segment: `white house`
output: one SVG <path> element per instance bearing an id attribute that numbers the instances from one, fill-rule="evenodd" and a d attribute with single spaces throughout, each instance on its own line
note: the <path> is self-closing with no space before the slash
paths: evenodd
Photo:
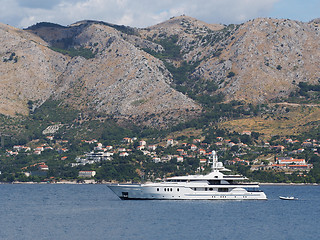
<path id="1" fill-rule="evenodd" d="M 90 177 L 88 178 L 93 177 L 96 175 L 96 171 L 79 171 L 79 177 Z"/>

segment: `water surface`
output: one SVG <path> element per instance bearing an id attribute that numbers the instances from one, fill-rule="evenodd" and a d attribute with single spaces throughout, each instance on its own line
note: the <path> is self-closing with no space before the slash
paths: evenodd
<path id="1" fill-rule="evenodd" d="M 267 201 L 131 201 L 121 201 L 104 185 L 72 185 L 37 184 L 33 185 L 0 185 L 0 239 L 10 239 L 14 240 L 25 239 L 145 239 L 249 239 L 319 239 L 320 233 L 319 225 L 320 221 L 320 186 L 261 186 L 268 197 Z M 279 195 L 283 196 L 292 195 L 300 199 L 297 201 L 284 201 L 279 199 Z"/>

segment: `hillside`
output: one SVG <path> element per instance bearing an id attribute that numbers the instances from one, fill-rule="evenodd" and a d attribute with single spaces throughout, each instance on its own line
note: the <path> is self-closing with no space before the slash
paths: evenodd
<path id="1" fill-rule="evenodd" d="M 140 123 L 157 126 L 183 120 L 188 115 L 194 116 L 200 110 L 200 106 L 184 95 L 170 87 L 172 79 L 171 74 L 167 71 L 162 62 L 141 50 L 130 43 L 130 37 L 126 35 L 124 40 L 123 33 L 108 25 L 97 22 L 82 22 L 70 27 L 63 27 L 51 24 L 40 25 L 24 31 L 15 29 L 8 31 L 6 26 L 2 26 L 2 31 L 7 33 L 2 35 L 3 41 L 9 39 L 10 46 L 3 45 L 0 51 L 2 58 L 1 75 L 3 87 L 7 93 L 2 95 L 4 106 L 1 113 L 12 115 L 16 113 L 28 114 L 28 102 L 32 101 L 35 109 L 48 99 L 62 100 L 66 104 L 81 111 L 88 113 L 93 112 L 100 113 L 122 119 L 131 119 Z M 12 90 L 4 85 L 9 85 L 8 79 L 10 79 L 10 85 L 15 86 Z M 44 39 L 40 39 L 33 34 L 38 34 Z M 141 44 L 148 44 L 148 42 L 141 40 Z M 9 58 L 14 52 L 14 60 Z M 4 109 L 9 106 L 11 111 Z"/>
<path id="2" fill-rule="evenodd" d="M 177 37 L 176 44 L 181 47 L 181 61 L 192 63 L 198 62 L 199 66 L 191 73 L 194 79 L 201 79 L 218 84 L 219 92 L 223 92 L 228 100 L 243 100 L 247 102 L 262 103 L 271 100 L 288 97 L 291 92 L 296 90 L 299 82 L 317 83 L 319 78 L 319 29 L 317 20 L 307 23 L 284 19 L 257 19 L 238 25 L 223 26 L 219 25 L 209 25 L 188 17 L 181 16 L 141 31 L 142 35 L 154 40 L 173 37 Z"/>
<path id="3" fill-rule="evenodd" d="M 66 26 L 49 23 L 40 23 L 23 30 L 0 24 L 0 158 L 0 181 L 57 181 L 65 179 L 83 181 L 78 172 L 84 170 L 93 170 L 97 172 L 96 181 L 139 181 L 152 180 L 166 176 L 192 174 L 211 170 L 209 165 L 201 165 L 210 151 L 217 150 L 220 162 L 234 160 L 235 165 L 229 167 L 253 179 L 267 182 L 320 182 L 319 157 L 320 128 L 319 35 L 319 19 L 306 23 L 282 19 L 257 19 L 238 25 L 209 24 L 187 16 L 179 16 L 147 28 L 139 29 L 96 21 L 82 21 Z M 278 157 L 289 157 L 305 160 L 308 168 L 270 169 Z M 97 161 L 92 162 L 95 152 L 104 157 Z M 47 173 L 38 168 L 47 163 Z"/>
<path id="4" fill-rule="evenodd" d="M 224 117 L 224 110 L 216 105 L 223 101 L 227 103 L 235 99 L 240 104 L 240 108 L 233 105 L 228 111 L 227 116 L 235 116 L 234 112 L 245 108 L 245 104 L 262 104 L 286 98 L 300 90 L 299 83 L 318 84 L 320 68 L 319 60 L 320 48 L 318 19 L 307 23 L 283 19 L 257 19 L 238 25 L 230 25 L 208 24 L 187 16 L 179 16 L 151 27 L 140 29 L 94 21 L 82 21 L 66 26 L 49 23 L 40 23 L 23 30 L 1 24 L 0 69 L 0 114 L 14 116 L 18 114 L 27 115 L 48 100 L 60 100 L 62 105 L 81 112 L 82 120 L 103 116 L 125 121 L 129 120 L 140 125 L 156 127 L 165 127 L 199 117 L 204 112 L 220 110 L 218 118 Z"/>

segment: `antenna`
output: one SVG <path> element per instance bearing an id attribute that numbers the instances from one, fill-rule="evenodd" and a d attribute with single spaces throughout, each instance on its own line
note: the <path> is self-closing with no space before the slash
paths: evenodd
<path id="1" fill-rule="evenodd" d="M 229 171 L 231 170 L 227 169 L 224 167 L 222 162 L 218 162 L 218 157 L 216 151 L 212 150 L 211 159 L 212 157 L 212 170 L 215 171 Z"/>

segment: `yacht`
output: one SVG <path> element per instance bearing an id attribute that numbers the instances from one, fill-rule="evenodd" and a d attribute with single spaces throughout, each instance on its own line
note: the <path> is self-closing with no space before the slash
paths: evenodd
<path id="1" fill-rule="evenodd" d="M 249 179 L 241 175 L 226 175 L 221 172 L 231 171 L 224 167 L 222 162 L 218 162 L 217 154 L 213 150 L 210 158 L 212 161 L 212 169 L 210 173 L 206 175 L 192 175 L 171 177 L 162 182 L 139 184 L 113 184 L 108 186 L 120 199 L 125 200 L 267 200 L 267 196 L 263 191 L 259 189 L 259 183 L 245 182 Z"/>

